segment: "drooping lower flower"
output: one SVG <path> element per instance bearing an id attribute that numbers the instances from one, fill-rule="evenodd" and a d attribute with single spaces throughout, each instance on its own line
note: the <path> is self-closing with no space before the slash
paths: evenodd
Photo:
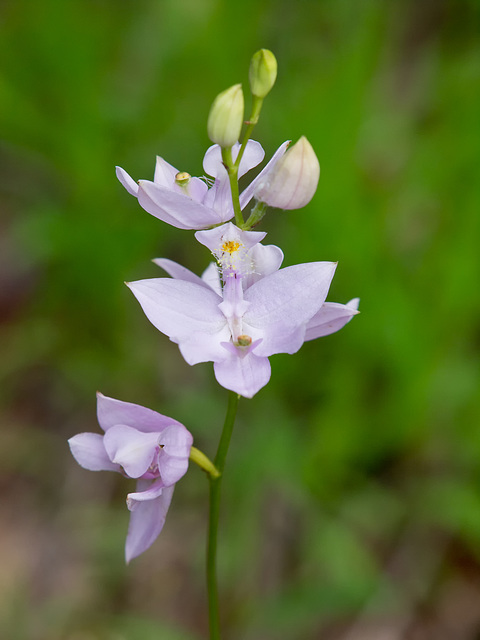
<path id="1" fill-rule="evenodd" d="M 193 439 L 189 431 L 177 421 L 142 406 L 110 398 L 97 393 L 97 415 L 99 423 L 106 434 L 82 433 L 69 439 L 70 449 L 77 462 L 86 469 L 96 471 L 104 470 L 117 471 L 128 477 L 137 479 L 136 491 L 127 495 L 127 505 L 131 513 L 125 551 L 127 562 L 144 552 L 157 538 L 163 527 L 176 482 L 186 473 Z"/>
<path id="2" fill-rule="evenodd" d="M 157 157 L 154 181 L 142 180 L 135 182 L 125 170 L 116 166 L 116 173 L 119 180 L 129 193 L 137 197 L 140 205 L 149 213 L 172 226 L 182 229 L 203 229 L 226 222 L 232 218 L 234 214 L 228 175 L 222 161 L 220 145 L 213 145 L 206 152 L 203 163 L 204 171 L 215 180 L 210 188 L 204 180 L 191 176 L 185 172 L 180 172 L 161 157 Z M 264 150 L 258 142 L 249 139 L 239 166 L 239 178 L 264 160 Z M 288 145 L 288 141 L 280 146 L 270 161 L 260 173 L 244 190 L 240 195 L 240 205 L 243 210 L 252 198 L 258 183 L 283 155 Z M 240 147 L 237 142 L 232 149 L 232 159 L 236 160 Z"/>
<path id="3" fill-rule="evenodd" d="M 337 263 L 327 262 L 307 263 L 279 269 L 283 255 L 278 248 L 264 247 L 258 243 L 265 235 L 258 232 L 244 232 L 231 224 L 197 234 L 197 238 L 209 247 L 219 260 L 222 274 L 223 287 L 212 286 L 213 280 L 195 280 L 195 275 L 172 262 L 156 261 L 175 279 L 161 278 L 134 282 L 129 285 L 151 323 L 178 345 L 185 360 L 191 365 L 213 360 L 215 375 L 220 385 L 246 397 L 251 397 L 269 381 L 271 373 L 269 356 L 279 353 L 295 353 L 306 340 L 338 330 L 358 311 L 343 304 L 324 308 L 326 297 Z M 255 261 L 251 259 L 254 251 L 265 258 L 265 273 L 255 272 Z"/>

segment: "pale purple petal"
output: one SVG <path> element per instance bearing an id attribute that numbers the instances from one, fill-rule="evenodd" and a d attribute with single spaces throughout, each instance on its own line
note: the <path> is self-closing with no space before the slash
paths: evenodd
<path id="1" fill-rule="evenodd" d="M 219 269 L 217 264 L 212 261 L 202 274 L 201 279 L 212 289 L 220 296 L 222 295 L 222 289 Z"/>
<path id="2" fill-rule="evenodd" d="M 159 258 L 152 261 L 159 266 L 173 278 L 188 281 L 205 287 L 212 288 L 203 278 L 201 278 L 188 269 L 173 261 L 168 259 Z"/>
<path id="3" fill-rule="evenodd" d="M 199 229 L 224 222 L 230 218 L 223 219 L 228 212 L 220 213 L 211 208 L 207 207 L 184 194 L 161 186 L 149 181 L 141 180 L 139 183 L 138 198 L 140 205 L 149 213 L 173 226 L 182 229 Z M 229 217 L 233 217 L 233 209 Z"/>
<path id="4" fill-rule="evenodd" d="M 133 427 L 139 431 L 146 432 L 161 432 L 167 427 L 173 424 L 180 424 L 175 420 L 145 407 L 133 403 L 125 402 L 105 396 L 99 392 L 97 394 L 97 415 L 98 421 L 103 430 L 106 431 L 112 427 L 118 425 L 127 425 Z"/>
<path id="5" fill-rule="evenodd" d="M 305 340 L 305 325 L 301 324 L 292 328 L 288 323 L 279 323 L 274 327 L 270 327 L 268 331 L 250 325 L 244 321 L 243 324 L 243 330 L 245 334 L 250 336 L 254 342 L 259 341 L 259 346 L 254 352 L 260 356 L 268 356 L 279 353 L 283 353 L 294 354 L 300 349 Z"/>
<path id="6" fill-rule="evenodd" d="M 194 236 L 198 241 L 209 249 L 216 255 L 222 251 L 222 245 L 228 242 L 238 242 L 243 247 L 248 250 L 256 245 L 266 236 L 266 232 L 246 231 L 239 229 L 234 223 L 229 222 L 221 226 L 208 230 L 197 231 Z"/>
<path id="7" fill-rule="evenodd" d="M 242 159 L 239 166 L 239 178 L 251 169 L 259 164 L 263 160 L 265 153 L 260 143 L 250 139 L 247 143 Z M 221 153 L 221 149 L 219 145 L 213 145 L 206 152 L 203 163 L 203 167 L 206 173 L 211 176 L 217 177 L 224 168 Z M 232 158 L 234 162 L 237 158 L 240 147 L 240 143 L 236 143 L 232 148 Z"/>
<path id="8" fill-rule="evenodd" d="M 198 202 L 202 201 L 208 189 L 208 187 L 204 181 L 196 177 L 190 177 L 188 184 L 181 186 L 176 181 L 176 177 L 179 171 L 159 156 L 156 157 L 156 165 L 154 177 L 154 183 L 158 185 L 174 191 L 180 194 L 185 195 Z"/>
<path id="9" fill-rule="evenodd" d="M 253 168 L 262 162 L 265 156 L 265 152 L 260 143 L 253 140 L 248 140 L 244 153 L 239 165 L 238 176 L 240 178 Z M 236 160 L 240 146 L 239 144 L 237 148 L 232 149 L 232 155 L 234 162 Z"/>
<path id="10" fill-rule="evenodd" d="M 146 472 L 152 463 L 154 457 L 158 451 L 159 439 L 159 433 L 144 433 L 125 425 L 119 425 L 110 428 L 106 433 L 104 437 L 104 446 L 110 459 L 114 462 L 121 465 L 125 471 L 127 475 L 133 478 L 138 478 Z"/>
<path id="11" fill-rule="evenodd" d="M 161 479 L 162 486 L 168 486 L 178 481 L 187 472 L 190 450 L 193 442 L 193 438 L 189 431 L 182 425 L 173 425 L 163 431 L 158 437 L 157 442 L 160 448 L 155 447 L 154 453 L 158 453 L 156 459 Z M 142 496 L 142 499 L 148 499 L 148 496 Z M 152 491 L 152 486 L 148 491 Z"/>
<path id="12" fill-rule="evenodd" d="M 185 360 L 189 365 L 193 365 L 204 362 L 217 361 L 224 359 L 224 352 L 221 343 L 230 340 L 231 334 L 229 327 L 224 317 L 224 325 L 221 330 L 211 334 L 203 332 L 192 332 L 188 337 L 184 337 L 179 344 L 179 348 L 182 355 Z"/>
<path id="13" fill-rule="evenodd" d="M 166 486 L 170 486 L 176 483 L 186 472 L 188 468 L 189 458 L 187 457 L 173 457 L 165 454 L 163 450 L 160 453 L 158 460 L 158 467 L 162 480 Z"/>
<path id="14" fill-rule="evenodd" d="M 272 170 L 277 161 L 283 156 L 291 141 L 286 141 L 279 147 L 265 167 L 251 183 L 244 189 L 240 195 L 240 204 L 242 211 L 247 206 L 250 200 L 251 200 L 258 185 L 265 177 L 268 172 Z"/>
<path id="15" fill-rule="evenodd" d="M 213 185 L 204 196 L 203 205 L 208 208 L 215 211 L 217 216 L 224 222 L 232 218 L 234 214 L 231 193 L 231 188 L 226 170 L 222 167 L 223 173 L 219 173 Z"/>
<path id="16" fill-rule="evenodd" d="M 245 291 L 245 300 L 251 302 L 243 317 L 244 325 L 248 326 L 246 333 L 254 339 L 264 338 L 256 351 L 257 355 L 266 356 L 282 352 L 292 352 L 292 334 L 296 335 L 298 341 L 298 332 L 315 314 L 324 302 L 337 264 L 328 261 L 296 265 L 280 270 L 259 280 Z M 285 347 L 281 348 L 282 341 L 285 341 Z"/>
<path id="17" fill-rule="evenodd" d="M 190 432 L 182 425 L 172 425 L 168 427 L 161 433 L 159 442 L 162 447 L 162 453 L 170 456 L 188 459 L 193 441 L 193 438 Z"/>
<path id="18" fill-rule="evenodd" d="M 129 193 L 137 197 L 139 186 L 137 182 L 133 180 L 129 174 L 121 167 L 117 166 L 115 169 L 117 178 Z"/>
<path id="19" fill-rule="evenodd" d="M 93 433 L 81 433 L 71 437 L 68 441 L 72 454 L 77 462 L 81 466 L 86 469 L 94 471 L 108 470 L 120 472 L 121 470 L 120 466 L 111 461 L 105 449 L 103 441 L 104 436 Z"/>
<path id="20" fill-rule="evenodd" d="M 164 187 L 171 188 L 175 185 L 175 177 L 178 172 L 178 170 L 158 155 L 156 158 L 156 163 L 154 175 L 154 182 L 159 185 Z"/>
<path id="21" fill-rule="evenodd" d="M 127 564 L 132 559 L 142 553 L 151 546 L 160 533 L 164 525 L 166 516 L 173 495 L 174 485 L 170 487 L 164 488 L 160 496 L 154 500 L 149 500 L 139 503 L 137 507 L 131 513 L 125 551 Z M 146 487 L 141 480 L 136 487 L 142 490 Z"/>
<path id="22" fill-rule="evenodd" d="M 158 478 L 153 481 L 142 479 L 137 482 L 137 491 L 127 495 L 126 503 L 129 510 L 133 511 L 139 507 L 139 503 L 150 500 L 153 500 L 159 497 L 166 486 L 162 478 Z M 146 488 L 140 490 L 144 485 Z"/>
<path id="23" fill-rule="evenodd" d="M 351 320 L 353 316 L 358 314 L 358 307 L 359 299 L 355 298 L 345 305 L 337 303 L 324 303 L 320 309 L 311 319 L 307 324 L 305 338 L 306 341 L 325 336 L 335 332 L 342 328 Z"/>
<path id="24" fill-rule="evenodd" d="M 214 368 L 215 376 L 219 384 L 225 388 L 247 398 L 251 398 L 263 387 L 268 383 L 271 373 L 270 364 L 267 357 L 259 357 L 252 352 L 248 353 L 244 356 L 234 354 L 230 350 L 226 350 L 227 356 L 223 361 L 214 363 Z"/>
<path id="25" fill-rule="evenodd" d="M 178 343 L 189 338 L 192 333 L 204 334 L 206 337 L 221 333 L 225 326 L 226 321 L 218 306 L 222 299 L 215 292 L 204 286 L 181 280 L 167 279 L 147 279 L 127 284 L 141 305 L 144 312 L 153 325 L 173 341 Z"/>
<path id="26" fill-rule="evenodd" d="M 202 178 L 195 177 L 191 177 L 188 183 L 185 187 L 177 187 L 185 193 L 194 200 L 199 202 L 203 202 L 206 195 L 209 189 L 207 185 Z"/>
<path id="27" fill-rule="evenodd" d="M 224 168 L 223 162 L 221 154 L 221 148 L 219 144 L 214 144 L 208 148 L 204 156 L 203 163 L 203 168 L 207 175 L 211 176 L 215 178 Z"/>
<path id="28" fill-rule="evenodd" d="M 358 309 L 360 302 L 360 298 L 357 297 L 357 298 L 352 299 L 346 303 L 346 306 L 351 309 L 358 311 Z"/>
<path id="29" fill-rule="evenodd" d="M 274 245 L 266 245 L 258 244 L 250 249 L 249 255 L 252 264 L 253 272 L 243 277 L 243 284 L 244 290 L 260 279 L 273 273 L 279 269 L 283 261 L 284 255 L 281 249 Z"/>

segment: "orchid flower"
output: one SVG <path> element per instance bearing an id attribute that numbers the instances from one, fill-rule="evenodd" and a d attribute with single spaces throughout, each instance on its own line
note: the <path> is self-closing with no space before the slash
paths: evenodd
<path id="1" fill-rule="evenodd" d="M 157 538 L 163 527 L 176 482 L 186 473 L 193 439 L 189 431 L 177 421 L 142 406 L 110 398 L 97 393 L 97 415 L 99 423 L 106 434 L 82 433 L 69 439 L 70 449 L 77 462 L 86 469 L 96 471 L 105 470 L 116 471 L 137 480 L 136 491 L 127 495 L 127 506 L 131 513 L 125 551 L 127 562 L 144 552 Z"/>
<path id="2" fill-rule="evenodd" d="M 125 170 L 116 166 L 116 173 L 119 180 L 129 193 L 137 197 L 140 205 L 149 213 L 169 224 L 181 229 L 202 229 L 223 223 L 231 219 L 234 214 L 227 171 L 223 165 L 220 146 L 216 144 L 207 149 L 203 162 L 203 167 L 206 173 L 214 178 L 213 185 L 209 188 L 207 182 L 198 177 L 191 177 L 187 172 L 180 172 L 158 155 L 153 182 L 144 179 L 136 183 Z M 288 141 L 282 144 L 262 171 L 240 195 L 240 205 L 243 210 L 251 200 L 258 184 L 284 154 L 289 143 Z M 249 139 L 239 166 L 239 178 L 263 161 L 264 151 L 258 142 Z M 232 157 L 235 161 L 241 145 L 236 143 L 232 148 Z"/>
<path id="3" fill-rule="evenodd" d="M 210 248 L 219 261 L 223 284 L 220 292 L 201 279 L 171 262 L 157 261 L 174 279 L 162 278 L 137 281 L 128 285 L 141 305 L 150 322 L 179 346 L 181 353 L 189 365 L 213 360 L 215 376 L 220 385 L 250 399 L 268 382 L 271 374 L 269 356 L 279 353 L 296 353 L 306 340 L 338 330 L 357 312 L 354 308 L 341 305 L 329 309 L 327 314 L 322 310 L 337 263 L 327 262 L 307 263 L 279 269 L 280 249 L 266 246 L 261 252 L 259 243 L 266 234 L 260 232 L 242 231 L 230 223 L 221 227 L 196 233 L 197 239 Z M 264 259 L 264 271 L 268 274 L 255 273 L 254 251 Z M 243 282 L 250 277 L 252 282 L 244 288 Z"/>

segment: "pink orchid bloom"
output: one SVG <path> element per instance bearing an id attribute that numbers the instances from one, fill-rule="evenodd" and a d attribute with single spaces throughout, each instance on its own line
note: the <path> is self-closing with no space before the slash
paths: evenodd
<path id="1" fill-rule="evenodd" d="M 157 157 L 154 181 L 142 180 L 135 182 L 124 169 L 116 166 L 116 173 L 119 180 L 129 193 L 137 197 L 140 205 L 149 213 L 169 224 L 181 229 L 202 229 L 223 223 L 231 219 L 234 215 L 228 175 L 222 161 L 220 145 L 213 145 L 206 152 L 203 163 L 204 171 L 215 179 L 210 189 L 207 183 L 200 178 L 192 177 L 187 173 L 180 172 L 161 157 Z M 249 139 L 239 166 L 239 178 L 263 161 L 264 151 L 258 142 Z M 240 205 L 242 210 L 248 205 L 258 184 L 285 152 L 289 141 L 281 145 L 265 168 L 244 190 L 240 195 Z M 240 146 L 237 142 L 232 148 L 233 161 L 237 157 Z"/>
<path id="2" fill-rule="evenodd" d="M 269 356 L 279 353 L 296 353 L 305 341 L 339 330 L 357 313 L 355 300 L 345 305 L 324 303 L 337 263 L 327 262 L 307 263 L 279 269 L 283 256 L 279 247 L 259 245 L 266 233 L 239 230 L 232 222 L 212 230 L 197 232 L 196 238 L 211 249 L 220 264 L 223 287 L 216 281 L 210 269 L 200 278 L 172 261 L 156 260 L 174 279 L 162 278 L 137 281 L 128 285 L 141 305 L 147 317 L 154 326 L 176 343 L 189 365 L 213 360 L 215 376 L 220 385 L 250 399 L 268 382 L 271 374 Z"/>
<path id="3" fill-rule="evenodd" d="M 177 421 L 142 406 L 110 398 L 97 393 L 97 418 L 105 434 L 81 433 L 69 439 L 70 449 L 77 462 L 86 469 L 94 471 L 108 470 L 119 472 L 128 477 L 137 479 L 136 492 L 127 494 L 127 505 L 131 513 L 125 551 L 127 562 L 148 549 L 161 532 L 171 500 L 175 483 L 186 473 L 193 439 L 189 431 Z"/>

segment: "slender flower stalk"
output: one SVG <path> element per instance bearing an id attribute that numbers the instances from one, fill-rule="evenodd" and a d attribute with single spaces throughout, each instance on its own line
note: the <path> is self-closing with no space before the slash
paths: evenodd
<path id="1" fill-rule="evenodd" d="M 229 181 L 236 224 L 241 227 L 244 222 L 243 216 L 241 210 L 239 197 L 238 176 L 238 168 L 239 164 L 233 162 L 231 148 L 222 148 L 222 159 L 228 174 Z M 239 157 L 242 150 L 241 147 L 239 154 Z"/>
<path id="2" fill-rule="evenodd" d="M 241 160 L 248 141 L 259 118 L 264 99 L 272 88 L 275 82 L 277 74 L 277 62 L 274 55 L 270 50 L 262 49 L 255 53 L 251 60 L 249 72 L 249 81 L 253 99 L 252 104 L 252 109 L 250 117 L 246 124 L 247 125 L 241 147 L 235 163 L 238 166 Z"/>
<path id="3" fill-rule="evenodd" d="M 252 109 L 250 117 L 248 121 L 246 122 L 247 126 L 239 152 L 237 158 L 235 162 L 235 166 L 238 167 L 243 156 L 246 146 L 255 126 L 258 122 L 261 110 L 263 103 L 263 98 L 257 96 L 253 96 Z"/>
<path id="4" fill-rule="evenodd" d="M 210 640 L 220 640 L 219 610 L 218 601 L 217 570 L 216 566 L 217 558 L 217 542 L 222 478 L 229 446 L 237 411 L 240 396 L 233 392 L 229 392 L 228 406 L 223 428 L 214 463 L 220 474 L 217 478 L 210 475 L 210 490 L 209 495 L 210 503 L 207 548 L 207 583 L 209 614 Z"/>

